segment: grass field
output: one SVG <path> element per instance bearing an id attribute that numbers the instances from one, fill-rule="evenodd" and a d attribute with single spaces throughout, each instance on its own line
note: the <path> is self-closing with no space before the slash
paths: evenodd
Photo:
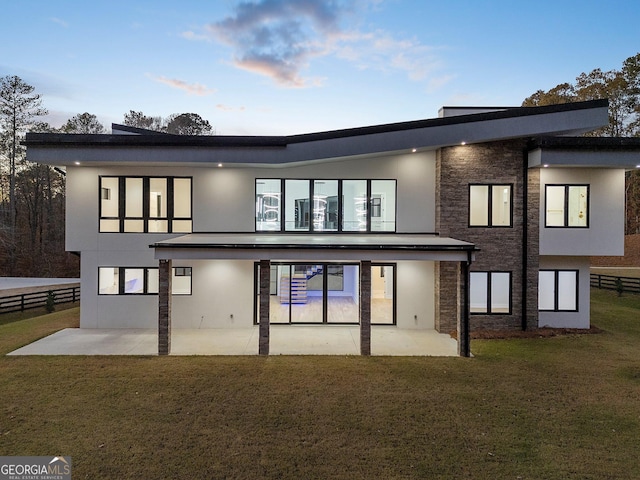
<path id="1" fill-rule="evenodd" d="M 632 267 L 591 267 L 591 273 L 603 275 L 617 276 L 624 277 L 636 278 L 640 278 L 640 268 Z"/>
<path id="2" fill-rule="evenodd" d="M 377 357 L 0 357 L 0 455 L 70 455 L 73 459 L 73 479 L 289 479 L 405 479 L 422 478 L 525 479 L 640 479 L 640 298 L 594 290 L 592 322 L 604 331 L 598 334 L 528 339 L 471 341 L 474 358 Z M 0 325 L 0 353 L 5 353 L 57 329 L 77 324 L 77 308 L 41 317 Z"/>

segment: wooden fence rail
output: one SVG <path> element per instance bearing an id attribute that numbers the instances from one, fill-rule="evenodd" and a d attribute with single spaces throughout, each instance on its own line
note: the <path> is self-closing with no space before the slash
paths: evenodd
<path id="1" fill-rule="evenodd" d="M 640 294 L 640 278 L 624 277 L 596 274 L 591 273 L 590 276 L 590 285 L 595 288 L 618 291 L 619 289 L 623 293 L 631 293 Z"/>
<path id="2" fill-rule="evenodd" d="M 60 288 L 37 292 L 27 293 L 4 297 L 0 297 L 0 314 L 26 310 L 46 306 L 49 293 L 54 294 L 54 304 L 58 304 L 74 302 L 80 301 L 80 286 Z"/>

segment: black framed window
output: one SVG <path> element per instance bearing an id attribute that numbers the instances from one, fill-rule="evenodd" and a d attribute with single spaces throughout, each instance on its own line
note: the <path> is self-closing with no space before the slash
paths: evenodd
<path id="1" fill-rule="evenodd" d="M 98 291 L 99 295 L 153 295 L 158 294 L 159 284 L 159 272 L 158 268 L 152 267 L 99 267 L 98 272 Z M 191 277 L 192 272 L 191 267 L 174 267 L 172 275 L 172 295 L 191 295 L 192 286 Z"/>
<path id="2" fill-rule="evenodd" d="M 255 186 L 255 228 L 256 232 L 297 232 L 396 232 L 396 180 L 285 179 L 273 179 L 257 178 Z"/>
<path id="3" fill-rule="evenodd" d="M 483 271 L 481 272 L 471 272 L 469 289 L 470 295 L 470 314 L 511 314 L 512 308 L 512 277 L 511 272 L 493 271 Z"/>
<path id="4" fill-rule="evenodd" d="M 539 275 L 538 298 L 538 305 L 539 311 L 574 312 L 578 312 L 579 270 L 540 270 Z"/>
<path id="5" fill-rule="evenodd" d="M 469 227 L 512 227 L 512 217 L 513 189 L 512 184 L 469 184 Z"/>
<path id="6" fill-rule="evenodd" d="M 192 177 L 168 177 L 100 176 L 99 181 L 99 207 L 100 211 L 99 229 L 100 233 L 190 233 L 192 229 Z"/>
<path id="7" fill-rule="evenodd" d="M 589 224 L 589 185 L 565 185 L 547 184 L 545 187 L 545 227 L 576 228 L 588 228 Z"/>

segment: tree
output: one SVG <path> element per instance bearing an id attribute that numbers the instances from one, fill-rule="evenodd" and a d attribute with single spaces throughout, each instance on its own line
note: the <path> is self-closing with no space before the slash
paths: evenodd
<path id="1" fill-rule="evenodd" d="M 131 110 L 124 115 L 124 125 L 156 131 L 162 131 L 163 125 L 162 117 L 158 116 L 147 116 L 142 113 L 144 112 Z"/>
<path id="2" fill-rule="evenodd" d="M 124 117 L 124 125 L 178 135 L 211 135 L 216 133 L 208 121 L 202 118 L 199 114 L 191 113 L 173 114 L 164 119 L 160 116 L 147 116 L 143 112 L 130 110 Z"/>
<path id="3" fill-rule="evenodd" d="M 577 101 L 575 90 L 574 86 L 568 83 L 563 83 L 554 87 L 547 92 L 540 90 L 537 91 L 532 95 L 523 101 L 522 106 L 526 107 L 568 103 Z"/>
<path id="4" fill-rule="evenodd" d="M 547 91 L 539 90 L 523 101 L 522 106 L 539 106 L 607 98 L 609 102 L 609 124 L 601 129 L 585 134 L 589 136 L 640 136 L 640 53 L 631 58 L 626 59 L 621 70 L 603 71 L 597 68 L 588 73 L 581 73 L 576 79 L 575 84 L 565 83 L 560 84 Z"/>
<path id="5" fill-rule="evenodd" d="M 603 71 L 597 68 L 588 73 L 582 73 L 576 79 L 575 84 L 565 83 L 558 85 L 547 91 L 539 90 L 523 101 L 523 106 L 538 106 L 606 98 L 609 100 L 609 124 L 602 128 L 585 134 L 585 136 L 608 136 L 612 137 L 627 136 L 640 136 L 640 52 L 634 56 L 626 59 L 620 70 Z M 640 234 L 640 171 L 635 170 L 626 173 L 626 213 L 625 234 Z"/>
<path id="6" fill-rule="evenodd" d="M 16 199 L 16 169 L 19 159 L 23 154 L 23 149 L 19 143 L 23 133 L 36 117 L 48 114 L 47 110 L 42 108 L 40 94 L 34 94 L 34 88 L 17 76 L 6 76 L 0 78 L 0 126 L 4 135 L 2 145 L 6 151 L 5 155 L 8 159 L 9 167 L 9 194 L 8 215 L 5 215 L 5 219 L 8 223 L 8 229 L 10 250 L 9 252 L 10 274 L 14 274 L 16 247 L 17 206 Z"/>
<path id="7" fill-rule="evenodd" d="M 213 133 L 213 129 L 209 122 L 203 119 L 200 115 L 193 113 L 184 113 L 182 114 L 173 114 L 168 117 L 166 129 L 167 133 L 181 135 L 209 135 Z"/>
<path id="8" fill-rule="evenodd" d="M 61 132 L 65 133 L 88 134 L 102 134 L 106 133 L 105 127 L 100 123 L 95 115 L 87 113 L 77 114 L 66 122 L 61 128 Z"/>

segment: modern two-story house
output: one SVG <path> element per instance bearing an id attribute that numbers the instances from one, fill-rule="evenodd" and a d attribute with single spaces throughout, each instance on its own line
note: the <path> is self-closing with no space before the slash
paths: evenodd
<path id="1" fill-rule="evenodd" d="M 624 255 L 624 172 L 640 164 L 638 139 L 577 137 L 608 123 L 606 100 L 530 108 L 441 108 L 439 118 L 291 136 L 174 136 L 114 124 L 111 135 L 27 134 L 27 160 L 66 168 L 67 189 L 66 247 L 81 256 L 81 328 L 158 328 L 159 354 L 171 352 L 171 329 L 258 328 L 257 354 L 269 354 L 269 329 L 277 325 L 359 325 L 361 354 L 371 354 L 371 334 L 380 326 L 412 331 L 432 329 L 445 335 L 457 330 L 459 354 L 468 357 L 470 329 L 534 329 L 542 326 L 589 328 L 589 257 L 593 255 Z"/>

